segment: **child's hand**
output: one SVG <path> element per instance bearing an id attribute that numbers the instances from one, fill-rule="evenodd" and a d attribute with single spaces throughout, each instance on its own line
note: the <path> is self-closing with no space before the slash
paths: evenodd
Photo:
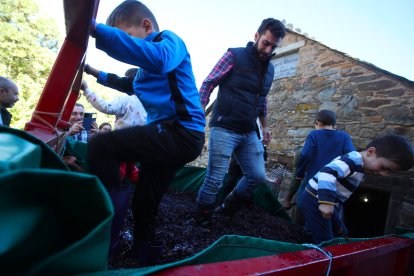
<path id="1" fill-rule="evenodd" d="M 283 207 L 287 210 L 291 209 L 292 207 L 292 203 L 290 199 L 286 198 L 283 203 Z"/>
<path id="2" fill-rule="evenodd" d="M 323 218 L 328 219 L 331 217 L 334 211 L 334 205 L 328 204 L 319 204 L 319 209 L 321 213 Z"/>
<path id="3" fill-rule="evenodd" d="M 84 90 L 88 89 L 88 85 L 86 81 L 84 80 L 82 80 L 81 86 L 81 90 L 86 91 Z"/>
<path id="4" fill-rule="evenodd" d="M 84 68 L 84 72 L 87 74 L 94 76 L 96 78 L 100 77 L 99 76 L 99 73 L 100 71 L 93 67 L 88 64 L 85 64 Z"/>
<path id="5" fill-rule="evenodd" d="M 95 31 L 97 23 L 96 24 L 96 19 L 94 18 L 92 18 L 90 28 L 89 32 L 90 30 L 90 35 L 93 37 L 95 37 Z"/>

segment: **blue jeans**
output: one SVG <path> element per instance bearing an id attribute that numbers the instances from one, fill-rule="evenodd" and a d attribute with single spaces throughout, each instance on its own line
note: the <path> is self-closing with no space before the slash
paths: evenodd
<path id="1" fill-rule="evenodd" d="M 236 194 L 245 199 L 249 199 L 252 193 L 257 186 L 265 181 L 265 170 L 263 154 L 264 148 L 255 131 L 246 134 L 242 134 L 220 127 L 213 127 L 210 132 L 208 165 L 205 179 L 203 184 L 200 188 L 198 193 L 197 202 L 204 206 L 214 206 L 217 194 L 222 186 L 224 178 L 228 170 L 230 159 L 233 152 L 243 172 L 243 176 L 237 184 L 234 190 Z"/>

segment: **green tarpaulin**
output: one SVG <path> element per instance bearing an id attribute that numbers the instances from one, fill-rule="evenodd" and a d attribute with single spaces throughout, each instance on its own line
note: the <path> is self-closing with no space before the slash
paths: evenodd
<path id="1" fill-rule="evenodd" d="M 90 175 L 47 169 L 42 170 L 24 169 L 0 174 L 0 275 L 49 275 L 72 274 L 103 270 L 107 268 L 107 258 L 109 243 L 111 221 L 113 214 L 113 209 L 108 194 L 96 177 Z"/>
<path id="2" fill-rule="evenodd" d="M 64 170 L 68 170 L 68 168 L 57 154 L 47 145 L 42 141 L 36 137 L 26 132 L 8 127 L 0 126 L 0 134 L 10 134 L 16 137 L 18 137 L 34 145 L 39 146 L 41 150 L 41 154 L 40 167 L 42 168 L 46 168 Z M 7 143 L 5 146 L 8 147 Z"/>

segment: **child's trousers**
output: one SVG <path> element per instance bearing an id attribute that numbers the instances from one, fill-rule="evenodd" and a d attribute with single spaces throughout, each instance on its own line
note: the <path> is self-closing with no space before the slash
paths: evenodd
<path id="1" fill-rule="evenodd" d="M 323 218 L 321 213 L 319 210 L 319 206 L 318 199 L 312 195 L 305 189 L 302 194 L 301 200 L 298 206 L 301 210 L 304 216 L 307 229 L 309 230 L 313 239 L 315 244 L 319 244 L 325 241 L 328 241 L 332 239 L 336 236 L 342 235 L 347 235 L 347 230 L 344 223 L 340 217 L 338 206 L 334 208 L 334 212 L 330 219 Z"/>

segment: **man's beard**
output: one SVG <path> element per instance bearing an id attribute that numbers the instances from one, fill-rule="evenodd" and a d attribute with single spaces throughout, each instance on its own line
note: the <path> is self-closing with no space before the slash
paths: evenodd
<path id="1" fill-rule="evenodd" d="M 5 108 L 12 108 L 14 106 L 15 102 L 11 102 L 9 103 L 4 105 Z"/>
<path id="2" fill-rule="evenodd" d="M 260 61 L 265 62 L 269 61 L 271 57 L 271 53 L 269 54 L 261 52 L 258 49 L 258 43 L 256 42 L 255 41 L 254 45 L 253 45 L 256 51 L 256 53 L 257 57 Z"/>

